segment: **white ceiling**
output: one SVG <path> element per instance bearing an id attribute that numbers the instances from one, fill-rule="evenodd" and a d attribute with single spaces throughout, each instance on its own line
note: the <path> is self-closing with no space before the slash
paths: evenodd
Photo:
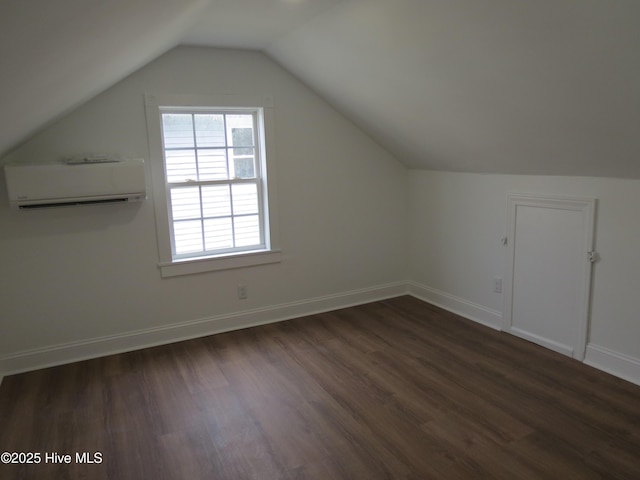
<path id="1" fill-rule="evenodd" d="M 204 0 L 0 0 L 0 152 L 0 156 L 52 121 L 115 83 L 179 43 L 184 32 L 209 1 Z"/>
<path id="2" fill-rule="evenodd" d="M 183 34 L 182 43 L 193 45 L 226 47 L 264 50 L 273 42 L 311 19 L 315 16 L 343 0 L 218 0 L 210 3 L 209 7 L 200 12 L 196 20 Z"/>
<path id="3" fill-rule="evenodd" d="M 30 0 L 4 0 L 0 5 L 0 105 L 0 155 L 43 126 L 179 43 L 261 50 L 303 80 L 410 167 L 480 172 L 606 176 L 640 178 L 640 3 L 636 0 L 135 0 Z"/>
<path id="4" fill-rule="evenodd" d="M 344 2 L 269 47 L 268 53 L 330 101 L 410 167 L 481 172 L 609 176 L 640 178 L 640 3 L 636 0 L 393 0 L 357 0 Z"/>

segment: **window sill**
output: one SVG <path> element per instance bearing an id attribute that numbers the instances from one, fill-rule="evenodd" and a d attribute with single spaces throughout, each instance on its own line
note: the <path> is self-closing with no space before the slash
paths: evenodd
<path id="1" fill-rule="evenodd" d="M 159 264 L 161 275 L 163 278 L 222 270 L 240 268 L 261 265 L 277 263 L 281 262 L 282 252 L 279 250 L 264 250 L 244 253 L 213 257 L 185 260 Z"/>

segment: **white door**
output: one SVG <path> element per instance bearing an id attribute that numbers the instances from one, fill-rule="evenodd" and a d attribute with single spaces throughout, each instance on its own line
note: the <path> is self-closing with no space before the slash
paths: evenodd
<path id="1" fill-rule="evenodd" d="M 509 227 L 508 272 L 505 287 L 504 327 L 506 331 L 582 361 L 585 354 L 590 295 L 595 199 L 520 195 L 508 196 Z"/>

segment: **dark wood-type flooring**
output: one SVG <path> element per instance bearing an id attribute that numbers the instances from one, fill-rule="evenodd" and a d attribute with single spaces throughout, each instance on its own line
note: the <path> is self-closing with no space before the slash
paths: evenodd
<path id="1" fill-rule="evenodd" d="M 72 454 L 79 452 L 102 453 L 101 464 L 44 464 L 0 466 L 1 479 L 173 480 L 382 479 L 640 479 L 640 388 L 538 346 L 470 322 L 411 297 L 402 297 L 314 316 L 7 377 L 0 388 L 0 451 Z"/>

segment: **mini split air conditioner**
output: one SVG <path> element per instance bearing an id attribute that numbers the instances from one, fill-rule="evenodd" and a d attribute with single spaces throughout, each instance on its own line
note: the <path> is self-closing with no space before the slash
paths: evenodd
<path id="1" fill-rule="evenodd" d="M 38 164 L 7 164 L 4 168 L 10 205 L 15 208 L 28 209 L 124 202 L 143 201 L 146 197 L 144 162 L 141 158 L 132 160 L 63 162 Z"/>

